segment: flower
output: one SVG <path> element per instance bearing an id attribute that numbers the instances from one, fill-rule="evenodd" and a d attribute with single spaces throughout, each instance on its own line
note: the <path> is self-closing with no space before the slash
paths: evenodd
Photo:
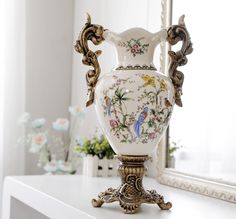
<path id="1" fill-rule="evenodd" d="M 149 140 L 150 139 L 155 139 L 156 135 L 156 133 L 154 132 L 150 133 L 148 135 Z"/>
<path id="2" fill-rule="evenodd" d="M 44 118 L 40 118 L 33 120 L 31 123 L 32 128 L 38 129 L 36 128 L 41 128 L 45 125 L 46 121 Z"/>
<path id="3" fill-rule="evenodd" d="M 138 44 L 134 44 L 133 47 L 133 48 L 137 49 L 139 47 Z"/>
<path id="4" fill-rule="evenodd" d="M 133 47 L 131 50 L 132 53 L 136 53 L 136 51 Z"/>
<path id="5" fill-rule="evenodd" d="M 28 113 L 26 112 L 24 113 L 19 117 L 18 122 L 20 124 L 26 124 L 30 121 L 31 117 L 32 116 Z"/>
<path id="6" fill-rule="evenodd" d="M 118 126 L 118 122 L 117 121 L 112 119 L 111 121 L 110 119 L 110 126 L 113 128 L 117 128 Z"/>
<path id="7" fill-rule="evenodd" d="M 163 79 L 159 81 L 160 83 L 160 90 L 162 91 L 166 91 L 167 89 L 167 84 L 166 83 Z"/>
<path id="8" fill-rule="evenodd" d="M 58 165 L 58 169 L 64 172 L 70 173 L 71 171 L 72 173 L 73 167 L 72 169 L 72 164 L 70 162 L 66 162 L 63 160 L 58 160 L 57 165 Z"/>
<path id="9" fill-rule="evenodd" d="M 69 120 L 65 118 L 59 118 L 51 125 L 53 125 L 53 129 L 59 131 L 67 131 L 69 127 Z"/>
<path id="10" fill-rule="evenodd" d="M 78 106 L 70 106 L 69 108 L 69 112 L 72 113 L 70 114 L 74 116 L 83 118 L 85 115 L 85 110 L 82 108 Z"/>
<path id="11" fill-rule="evenodd" d="M 32 153 L 36 153 L 40 151 L 43 146 L 47 143 L 47 138 L 45 134 L 46 133 L 37 133 L 32 136 L 31 146 L 29 150 Z"/>
<path id="12" fill-rule="evenodd" d="M 44 170 L 49 173 L 53 173 L 57 171 L 58 169 L 58 165 L 56 160 L 52 160 L 51 162 L 46 163 L 45 167 L 44 165 Z"/>
<path id="13" fill-rule="evenodd" d="M 151 87 L 156 87 L 156 83 L 155 78 L 154 76 L 144 75 L 143 74 L 142 78 L 144 81 L 143 87 L 145 87 L 149 85 L 153 86 Z"/>

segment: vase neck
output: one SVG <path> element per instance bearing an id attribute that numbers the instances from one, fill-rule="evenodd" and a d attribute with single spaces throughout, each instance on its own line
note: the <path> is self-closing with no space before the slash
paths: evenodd
<path id="1" fill-rule="evenodd" d="M 155 47 L 160 43 L 166 39 L 167 33 L 164 29 L 156 33 L 151 33 L 141 28 L 133 28 L 119 34 L 107 30 L 104 32 L 104 36 L 105 40 L 115 46 L 117 55 L 117 65 L 116 69 L 143 69 L 143 68 L 152 70 L 156 69 L 153 63 L 153 58 Z"/>

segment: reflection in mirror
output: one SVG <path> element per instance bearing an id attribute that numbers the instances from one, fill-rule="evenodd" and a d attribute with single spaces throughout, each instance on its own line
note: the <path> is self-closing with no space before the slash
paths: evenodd
<path id="1" fill-rule="evenodd" d="M 188 60 L 192 63 L 184 68 L 185 78 L 183 90 L 183 108 L 175 108 L 170 126 L 168 146 L 168 161 L 166 164 L 168 168 L 172 168 L 178 172 L 184 173 L 210 179 L 221 182 L 225 182 L 232 185 L 236 185 L 236 164 L 235 160 L 236 148 L 236 140 L 235 135 L 236 125 L 235 80 L 236 82 L 235 65 L 235 55 L 236 45 L 232 42 L 230 36 L 235 36 L 235 30 L 231 28 L 235 25 L 236 16 L 235 11 L 236 3 L 233 1 L 207 1 L 201 0 L 197 1 L 179 0 L 175 0 L 173 8 L 173 20 L 176 21 L 179 15 L 186 11 L 186 25 L 188 25 L 192 40 L 194 44 L 194 52 Z"/>

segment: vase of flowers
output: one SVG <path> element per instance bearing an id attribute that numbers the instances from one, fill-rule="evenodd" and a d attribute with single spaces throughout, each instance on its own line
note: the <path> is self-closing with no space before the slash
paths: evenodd
<path id="1" fill-rule="evenodd" d="M 117 169 L 117 162 L 114 158 L 114 154 L 115 154 L 108 141 L 103 134 L 99 137 L 95 135 L 92 139 L 86 140 L 82 143 L 78 142 L 74 150 L 78 153 L 83 155 L 83 174 L 89 176 L 116 176 L 117 174 L 116 167 Z"/>
<path id="2" fill-rule="evenodd" d="M 69 111 L 71 115 L 71 122 L 66 118 L 58 118 L 49 125 L 45 118 L 39 118 L 33 119 L 29 113 L 25 113 L 19 118 L 18 123 L 24 126 L 25 130 L 24 135 L 18 139 L 18 144 L 27 146 L 29 152 L 38 155 L 38 161 L 37 166 L 43 168 L 47 174 L 75 174 L 77 169 L 78 161 L 78 156 L 73 152 L 72 148 L 76 141 L 76 137 L 73 134 L 75 129 L 78 129 L 78 124 L 82 124 L 85 116 L 84 110 L 78 107 L 69 107 Z"/>

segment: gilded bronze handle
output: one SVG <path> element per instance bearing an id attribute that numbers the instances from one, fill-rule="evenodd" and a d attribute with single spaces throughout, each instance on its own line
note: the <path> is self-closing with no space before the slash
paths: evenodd
<path id="1" fill-rule="evenodd" d="M 88 98 L 86 104 L 87 107 L 93 103 L 94 101 L 95 87 L 99 77 L 101 71 L 100 66 L 98 60 L 98 56 L 102 53 L 101 49 L 94 52 L 89 49 L 88 44 L 88 40 L 92 41 L 94 45 L 98 45 L 104 40 L 103 36 L 104 28 L 100 25 L 95 24 L 91 24 L 91 18 L 89 14 L 87 14 L 87 21 L 84 26 L 74 47 L 77 52 L 83 54 L 82 63 L 86 65 L 92 66 L 95 69 L 89 70 L 86 74 L 86 78 L 88 89 Z"/>
<path id="2" fill-rule="evenodd" d="M 185 57 L 193 51 L 191 39 L 185 25 L 184 19 L 184 15 L 180 17 L 178 25 L 172 25 L 167 31 L 168 36 L 167 37 L 167 41 L 171 44 L 169 45 L 174 45 L 178 43 L 180 41 L 182 41 L 182 46 L 180 50 L 176 52 L 172 51 L 169 51 L 168 53 L 170 57 L 169 73 L 170 79 L 171 79 L 175 89 L 175 102 L 178 106 L 182 107 L 182 102 L 181 98 L 182 92 L 182 87 L 184 79 L 184 74 L 180 71 L 177 70 L 177 67 L 187 64 L 188 59 Z"/>

